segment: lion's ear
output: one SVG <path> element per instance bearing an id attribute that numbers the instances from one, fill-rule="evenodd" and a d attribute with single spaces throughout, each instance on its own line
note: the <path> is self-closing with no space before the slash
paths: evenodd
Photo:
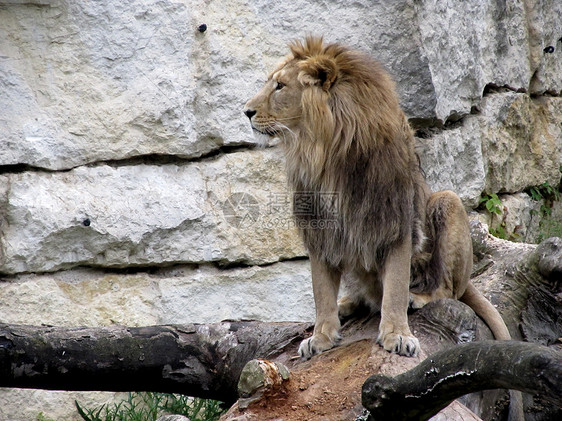
<path id="1" fill-rule="evenodd" d="M 332 58 L 324 56 L 314 56 L 299 62 L 300 73 L 299 71 L 298 79 L 303 85 L 320 86 L 324 91 L 328 91 L 337 78 L 338 72 L 338 67 L 336 63 Z"/>

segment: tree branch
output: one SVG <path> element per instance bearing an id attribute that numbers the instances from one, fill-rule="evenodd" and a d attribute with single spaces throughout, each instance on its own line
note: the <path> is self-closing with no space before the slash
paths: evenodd
<path id="1" fill-rule="evenodd" d="M 514 389 L 533 394 L 538 393 L 544 398 L 557 405 L 562 405 L 562 351 L 537 344 L 512 341 L 482 341 L 460 345 L 435 353 L 411 370 L 395 377 L 390 377 L 379 375 L 372 376 L 363 384 L 362 397 L 363 405 L 370 411 L 372 419 L 428 419 L 458 397 L 477 391 L 497 388 Z"/>
<path id="2" fill-rule="evenodd" d="M 311 324 L 303 323 L 262 323 L 254 321 L 235 321 L 201 325 L 193 324 L 133 328 L 120 326 L 89 328 L 73 328 L 18 326 L 0 325 L 0 387 L 34 388 L 68 390 L 143 391 L 173 392 L 231 402 L 237 399 L 237 384 L 240 373 L 246 362 L 257 357 L 274 358 L 289 344 L 300 341 Z"/>

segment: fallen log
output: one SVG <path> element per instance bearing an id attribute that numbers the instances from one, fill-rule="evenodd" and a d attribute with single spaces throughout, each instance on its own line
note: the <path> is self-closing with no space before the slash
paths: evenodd
<path id="1" fill-rule="evenodd" d="M 282 362 L 290 369 L 293 394 L 281 394 L 286 400 L 269 402 L 287 407 L 296 416 L 295 421 L 328 414 L 335 420 L 357 415 L 363 411 L 360 392 L 362 383 L 371 374 L 379 372 L 396 375 L 422 361 L 387 353 L 372 341 L 377 336 L 378 316 L 351 320 L 343 326 L 344 341 L 341 346 L 307 361 L 294 358 L 299 342 L 311 332 L 311 323 L 264 323 L 251 321 L 159 326 L 136 328 L 119 326 L 92 328 L 73 328 L 0 325 L 0 387 L 11 387 L 68 390 L 143 391 L 171 392 L 221 400 L 232 404 L 237 398 L 237 382 L 245 364 L 256 357 Z M 411 320 L 414 331 L 418 332 L 424 348 L 427 352 L 445 345 L 451 346 L 460 338 L 481 339 L 486 332 L 485 326 L 466 305 L 454 300 L 444 300 L 432 304 L 412 315 Z M 278 406 L 270 415 L 280 414 Z M 247 412 L 255 411 L 255 405 L 251 405 Z M 264 420 L 270 416 L 259 416 Z"/>
<path id="2" fill-rule="evenodd" d="M 274 358 L 289 344 L 301 341 L 310 323 L 263 323 L 252 321 L 226 321 L 213 324 L 194 324 L 144 327 L 136 328 L 118 326 L 91 328 L 73 328 L 0 325 L 0 387 L 30 388 L 60 390 L 147 391 L 172 392 L 230 402 L 237 400 L 236 387 L 240 373 L 246 362 L 257 357 Z"/>
<path id="3" fill-rule="evenodd" d="M 407 372 L 394 377 L 376 375 L 369 377 L 363 385 L 362 394 L 363 405 L 370 411 L 370 420 L 383 419 L 408 419 L 425 420 L 436 414 L 456 399 L 466 394 L 482 390 L 500 388 L 518 390 L 532 394 L 539 394 L 554 405 L 562 406 L 562 350 L 536 344 L 514 341 L 482 341 L 460 345 L 435 353 L 415 367 Z"/>

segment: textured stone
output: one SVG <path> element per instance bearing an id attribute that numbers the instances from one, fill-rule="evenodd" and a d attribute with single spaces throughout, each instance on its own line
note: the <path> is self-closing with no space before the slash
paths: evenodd
<path id="1" fill-rule="evenodd" d="M 417 139 L 417 149 L 427 181 L 432 191 L 451 190 L 457 193 L 466 207 L 476 207 L 485 185 L 484 159 L 482 153 L 481 123 L 478 118 L 466 118 L 465 124 L 461 126 L 442 131 L 430 137 Z"/>
<path id="2" fill-rule="evenodd" d="M 306 255 L 293 224 L 289 199 L 280 151 L 275 149 L 228 154 L 212 160 L 191 164 L 80 167 L 65 173 L 26 172 L 4 176 L 4 183 L 10 187 L 3 200 L 4 213 L 1 227 L 2 257 L 0 272 L 9 273 L 53 271 L 82 265 L 110 267 L 142 266 L 158 266 L 170 264 L 206 262 L 260 264 Z"/>
<path id="3" fill-rule="evenodd" d="M 255 57 L 247 57 L 250 51 L 232 40 L 232 32 L 220 35 L 216 28 L 203 35 L 196 32 L 198 16 L 206 8 L 179 2 L 78 2 L 52 1 L 49 7 L 11 6 L 0 9 L 0 19 L 3 23 L 0 33 L 4 48 L 2 64 L 0 68 L 0 85 L 5 93 L 0 100 L 0 108 L 6 111 L 2 123 L 3 145 L 0 164 L 24 163 L 52 169 L 69 168 L 89 162 L 120 159 L 147 154 L 175 155 L 188 158 L 196 157 L 223 146 L 253 142 L 249 129 L 241 117 L 241 103 L 248 89 L 236 66 Z"/>
<path id="4" fill-rule="evenodd" d="M 314 308 L 308 261 L 303 260 L 248 268 L 220 269 L 207 265 L 198 267 L 184 266 L 129 274 L 109 273 L 92 269 L 79 269 L 39 275 L 31 274 L 5 278 L 0 286 L 0 319 L 3 323 L 39 325 L 44 324 L 59 326 L 101 326 L 115 324 L 134 326 L 185 323 L 208 323 L 228 319 L 257 319 L 265 321 L 314 321 Z"/>
<path id="5" fill-rule="evenodd" d="M 431 74 L 436 97 L 435 112 L 437 119 L 444 121 L 448 119 L 454 120 L 463 115 L 469 114 L 472 107 L 479 104 L 486 85 L 491 84 L 501 86 L 507 85 L 515 89 L 527 89 L 534 70 L 531 66 L 528 49 L 529 35 L 526 29 L 526 12 L 524 1 L 516 1 L 511 3 L 470 1 L 466 2 L 436 2 L 422 1 L 417 7 L 421 42 Z"/>
<path id="6" fill-rule="evenodd" d="M 525 193 L 521 193 L 513 195 L 501 195 L 502 207 L 502 213 L 498 219 L 502 221 L 501 223 L 508 235 L 517 240 L 522 242 L 531 243 L 535 242 L 532 237 L 533 233 L 537 231 L 541 219 L 540 208 L 540 203 L 531 199 L 531 197 Z M 497 221 L 490 226 L 497 229 L 498 223 Z"/>
<path id="7" fill-rule="evenodd" d="M 550 1 L 544 2 L 536 0 L 524 0 L 527 14 L 527 30 L 530 34 L 529 45 L 529 54 L 531 61 L 531 67 L 534 71 L 530 84 L 530 92 L 537 94 L 547 93 L 560 95 L 562 91 L 562 79 L 560 75 L 562 71 L 562 39 L 560 29 L 560 16 L 562 16 L 562 3 L 558 1 Z"/>
<path id="8" fill-rule="evenodd" d="M 83 418 L 78 414 L 74 401 L 78 401 L 80 405 L 86 408 L 97 408 L 105 404 L 112 406 L 114 402 L 127 399 L 127 393 L 91 392 L 74 392 L 52 391 L 25 389 L 10 389 L 0 388 L 0 418 L 4 421 L 33 421 L 37 420 L 40 413 L 48 420 L 59 421 L 83 421 Z"/>
<path id="9" fill-rule="evenodd" d="M 562 201 L 556 201 L 534 200 L 526 193 L 518 193 L 513 195 L 507 194 L 498 195 L 501 201 L 500 214 L 491 214 L 486 211 L 480 211 L 479 216 L 480 220 L 490 227 L 492 232 L 502 232 L 504 237 L 513 241 L 528 243 L 539 243 L 550 237 L 562 237 Z"/>
<path id="10" fill-rule="evenodd" d="M 541 97 L 535 100 L 524 94 L 508 93 L 507 94 L 487 96 L 483 102 L 481 119 L 485 121 L 482 127 L 482 142 L 486 174 L 486 182 L 485 191 L 490 192 L 519 192 L 526 188 L 547 182 L 552 186 L 557 186 L 560 181 L 560 164 L 562 160 L 562 98 Z"/>
<path id="11" fill-rule="evenodd" d="M 505 86 L 528 91 L 532 81 L 532 92 L 560 93 L 562 87 L 559 33 L 556 19 L 562 8 L 557 0 L 538 2 L 530 0 L 510 2 L 423 2 L 403 1 L 375 3 L 367 1 L 344 3 L 334 0 L 318 3 L 299 0 L 290 3 L 265 1 L 199 2 L 144 1 L 140 2 L 69 2 L 60 0 L 37 7 L 28 2 L 0 8 L 2 51 L 0 74 L 2 120 L 0 124 L 1 140 L 0 165 L 26 164 L 53 169 L 71 168 L 86 163 L 158 154 L 195 158 L 224 146 L 254 143 L 249 129 L 240 112 L 243 103 L 254 93 L 268 71 L 286 52 L 286 42 L 309 33 L 324 34 L 328 41 L 340 41 L 371 53 L 390 69 L 396 80 L 404 108 L 412 119 L 428 121 L 455 120 L 477 106 L 487 85 Z M 196 29 L 203 22 L 209 27 L 203 34 Z M 546 47 L 554 47 L 553 53 L 544 53 Z"/>
<path id="12" fill-rule="evenodd" d="M 490 228 L 492 232 L 496 232 L 500 229 L 505 233 L 505 237 L 514 240 L 522 242 L 534 242 L 531 237 L 531 233 L 536 231 L 540 220 L 539 211 L 540 203 L 532 200 L 530 196 L 525 193 L 519 193 L 512 195 L 500 195 L 501 204 L 499 214 L 491 214 L 485 211 L 481 212 L 481 218 Z"/>
<path id="13" fill-rule="evenodd" d="M 165 278 L 159 281 L 161 305 L 157 307 L 163 324 L 177 321 L 187 322 L 195 320 L 203 322 L 208 322 L 227 319 L 255 319 L 265 321 L 314 321 L 314 309 L 309 262 L 305 261 L 284 262 L 262 267 L 241 268 L 228 271 L 208 268 L 203 268 L 190 271 L 170 269 Z"/>
<path id="14" fill-rule="evenodd" d="M 527 94 L 511 92 L 501 92 L 486 95 L 477 113 L 465 117 L 462 121 L 428 137 L 418 138 L 417 147 L 427 181 L 434 191 L 450 189 L 458 193 L 466 206 L 473 208 L 477 207 L 482 192 L 506 192 L 517 193 L 529 187 L 540 185 L 547 182 L 552 186 L 557 186 L 560 182 L 560 164 L 562 160 L 562 98 L 543 97 L 534 99 Z"/>

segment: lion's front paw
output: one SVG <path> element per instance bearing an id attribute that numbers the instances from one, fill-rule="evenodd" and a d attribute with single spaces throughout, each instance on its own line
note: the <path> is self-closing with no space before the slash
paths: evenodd
<path id="1" fill-rule="evenodd" d="M 408 329 L 402 332 L 397 333 L 396 330 L 389 326 L 385 329 L 381 326 L 379 335 L 376 342 L 383 347 L 387 351 L 399 354 L 403 356 L 414 357 L 418 355 L 421 348 L 418 339 L 412 335 Z"/>
<path id="2" fill-rule="evenodd" d="M 314 356 L 334 347 L 341 338 L 339 334 L 332 340 L 325 335 L 321 333 L 317 333 L 311 337 L 302 341 L 299 347 L 298 351 L 299 355 L 302 359 L 307 360 Z"/>

